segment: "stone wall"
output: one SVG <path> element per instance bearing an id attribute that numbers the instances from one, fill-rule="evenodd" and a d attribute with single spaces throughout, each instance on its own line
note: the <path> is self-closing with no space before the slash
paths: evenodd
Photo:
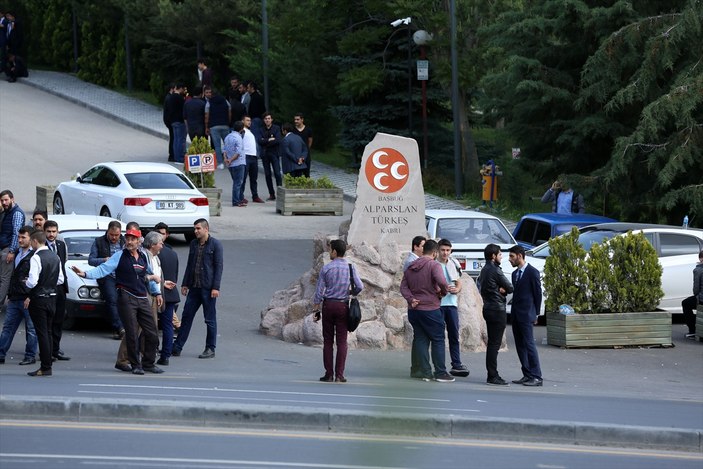
<path id="1" fill-rule="evenodd" d="M 356 331 L 349 334 L 349 347 L 354 348 L 379 349 L 409 349 L 412 341 L 412 328 L 407 319 L 407 303 L 400 293 L 400 285 L 402 278 L 402 262 L 407 254 L 393 242 L 377 248 L 364 244 L 348 248 L 345 258 L 354 265 L 364 285 L 362 293 L 358 296 L 363 314 L 361 323 Z M 313 267 L 285 289 L 275 293 L 268 306 L 261 314 L 260 328 L 263 333 L 291 342 L 318 345 L 322 344 L 322 331 L 321 322 L 314 322 L 312 315 L 312 301 L 319 272 L 322 266 L 330 260 L 326 247 L 332 238 L 319 235 L 314 238 Z M 487 338 L 486 326 L 481 313 L 482 301 L 473 279 L 465 274 L 461 277 L 462 290 L 458 296 L 459 308 L 461 350 L 477 352 L 485 351 Z M 340 227 L 340 231 L 344 231 L 345 227 Z"/>

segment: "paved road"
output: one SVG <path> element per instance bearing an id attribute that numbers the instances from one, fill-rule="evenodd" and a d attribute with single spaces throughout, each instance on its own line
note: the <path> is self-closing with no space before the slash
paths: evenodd
<path id="1" fill-rule="evenodd" d="M 86 424 L 70 422 L 34 422 L 2 421 L 0 425 L 0 456 L 3 468 L 99 466 L 105 468 L 216 468 L 269 467 L 304 468 L 353 468 L 358 469 L 506 467 L 566 469 L 606 467 L 641 469 L 671 467 L 679 469 L 699 469 L 703 463 L 702 455 L 645 450 L 621 450 L 591 447 L 577 447 L 537 444 L 516 445 L 511 442 L 415 438 L 369 435 L 212 428 L 204 429 L 164 426 L 100 424 Z"/>

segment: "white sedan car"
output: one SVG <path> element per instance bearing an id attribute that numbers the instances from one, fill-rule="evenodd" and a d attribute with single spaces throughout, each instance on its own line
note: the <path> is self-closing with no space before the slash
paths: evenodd
<path id="1" fill-rule="evenodd" d="M 90 251 L 96 237 L 105 235 L 108 225 L 113 218 L 85 215 L 52 215 L 48 218 L 57 222 L 61 238 L 67 245 L 66 273 L 69 290 L 66 300 L 66 313 L 63 326 L 70 329 L 77 319 L 88 318 L 107 318 L 105 306 L 96 280 L 80 278 L 70 268 L 75 265 L 84 271 L 93 268 L 87 263 Z M 122 230 L 124 231 L 125 224 L 123 223 Z"/>
<path id="2" fill-rule="evenodd" d="M 603 242 L 616 236 L 622 235 L 631 230 L 635 233 L 642 232 L 656 250 L 662 269 L 662 288 L 665 294 L 658 307 L 674 314 L 682 314 L 681 301 L 692 294 L 693 276 L 692 272 L 698 261 L 698 254 L 703 248 L 703 230 L 697 229 L 685 229 L 673 226 L 649 224 L 623 223 L 618 222 L 592 225 L 580 229 L 579 242 L 588 252 L 593 244 Z M 550 253 L 549 246 L 547 242 L 528 252 L 525 260 L 543 273 L 546 260 Z M 540 311 L 543 315 L 544 303 Z"/>
<path id="3" fill-rule="evenodd" d="M 442 238 L 448 239 L 452 244 L 452 255 L 460 262 L 462 269 L 476 280 L 485 263 L 484 252 L 485 246 L 491 243 L 499 245 L 503 253 L 518 243 L 499 218 L 482 212 L 466 210 L 425 210 L 426 226 L 430 238 L 438 240 Z M 501 266 L 504 273 L 509 279 L 513 270 L 508 261 L 508 255 L 504 254 Z"/>
<path id="4" fill-rule="evenodd" d="M 168 164 L 147 162 L 108 162 L 95 165 L 72 181 L 63 182 L 57 187 L 53 200 L 53 214 L 89 214 L 116 218 L 124 223 L 135 221 L 144 229 L 153 228 L 159 221 L 168 224 L 170 232 L 184 234 L 187 240 L 194 239 L 193 226 L 196 220 L 202 218 L 209 220 L 209 201 L 190 181 L 180 170 Z"/>

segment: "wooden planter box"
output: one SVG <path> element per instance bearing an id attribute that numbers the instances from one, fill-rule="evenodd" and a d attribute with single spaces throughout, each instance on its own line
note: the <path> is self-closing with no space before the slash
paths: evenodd
<path id="1" fill-rule="evenodd" d="M 671 313 L 665 312 L 641 312 L 637 313 L 613 313 L 564 315 L 556 313 L 547 313 L 547 344 L 568 348 L 583 347 L 605 347 L 639 345 L 672 345 L 672 330 Z"/>
<path id="2" fill-rule="evenodd" d="M 221 216 L 221 201 L 222 189 L 218 188 L 198 188 L 199 191 L 208 198 L 210 214 L 210 216 Z"/>
<path id="3" fill-rule="evenodd" d="M 330 189 L 314 189 L 286 188 L 279 185 L 276 198 L 276 210 L 283 215 L 304 214 L 331 214 L 338 216 L 343 214 L 343 190 L 338 188 Z"/>
<path id="4" fill-rule="evenodd" d="M 695 337 L 700 341 L 703 341 L 703 305 L 697 305 L 696 316 Z"/>

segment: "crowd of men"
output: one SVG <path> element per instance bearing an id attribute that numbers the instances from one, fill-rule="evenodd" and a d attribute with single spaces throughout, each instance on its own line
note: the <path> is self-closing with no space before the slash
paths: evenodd
<path id="1" fill-rule="evenodd" d="M 180 291 L 186 299 L 181 321 L 175 316 L 180 299 L 177 283 L 179 274 L 178 255 L 164 242 L 169 236 L 168 226 L 161 222 L 143 237 L 138 223 L 128 222 L 124 236 L 120 221 L 111 221 L 104 235 L 95 239 L 89 258 L 91 269 L 84 271 L 75 266 L 70 269 L 79 277 L 97 279 L 114 332 L 113 338 L 121 340 L 115 364 L 116 369 L 138 375 L 164 372 L 158 365 L 168 366 L 170 356 L 179 356 L 188 338 L 196 312 L 202 306 L 207 332 L 205 349 L 199 358 L 213 358 L 215 354 L 217 330 L 216 309 L 223 269 L 223 251 L 221 243 L 209 234 L 209 224 L 204 218 L 194 221 L 195 238 L 191 243 Z M 15 201 L 11 191 L 3 190 L 0 194 L 1 211 L 0 216 L 0 305 L 7 299 L 5 318 L 0 336 L 0 364 L 5 364 L 5 358 L 21 322 L 25 322 L 26 342 L 24 358 L 19 365 L 36 364 L 37 348 L 41 365 L 28 376 L 52 376 L 54 362 L 71 360 L 61 347 L 68 279 L 65 266 L 68 255 L 66 243 L 60 239 L 59 223 L 50 219 L 44 210 L 35 210 L 30 225 L 26 224 L 24 212 Z M 174 323 L 179 325 L 179 332 L 174 342 Z M 159 345 L 158 329 L 162 330 L 162 341 Z"/>
<path id="2" fill-rule="evenodd" d="M 163 121 L 169 132 L 169 162 L 183 163 L 187 152 L 185 139 L 208 138 L 215 153 L 219 169 L 228 169 L 232 178 L 232 205 L 236 207 L 247 207 L 249 200 L 244 197 L 245 186 L 248 178 L 252 203 L 265 203 L 258 190 L 258 167 L 261 160 L 264 171 L 269 201 L 276 200 L 276 188 L 282 184 L 282 175 L 287 174 L 310 177 L 313 132 L 305 123 L 303 113 L 296 113 L 293 117 L 293 123 L 275 124 L 273 115 L 267 111 L 264 97 L 254 81 L 242 81 L 237 77 L 230 78 L 230 87 L 225 94 L 219 93 L 213 86 L 213 73 L 206 59 L 199 59 L 198 64 L 198 84 L 190 95 L 186 83 L 180 82 L 172 84 L 164 100 Z"/>

